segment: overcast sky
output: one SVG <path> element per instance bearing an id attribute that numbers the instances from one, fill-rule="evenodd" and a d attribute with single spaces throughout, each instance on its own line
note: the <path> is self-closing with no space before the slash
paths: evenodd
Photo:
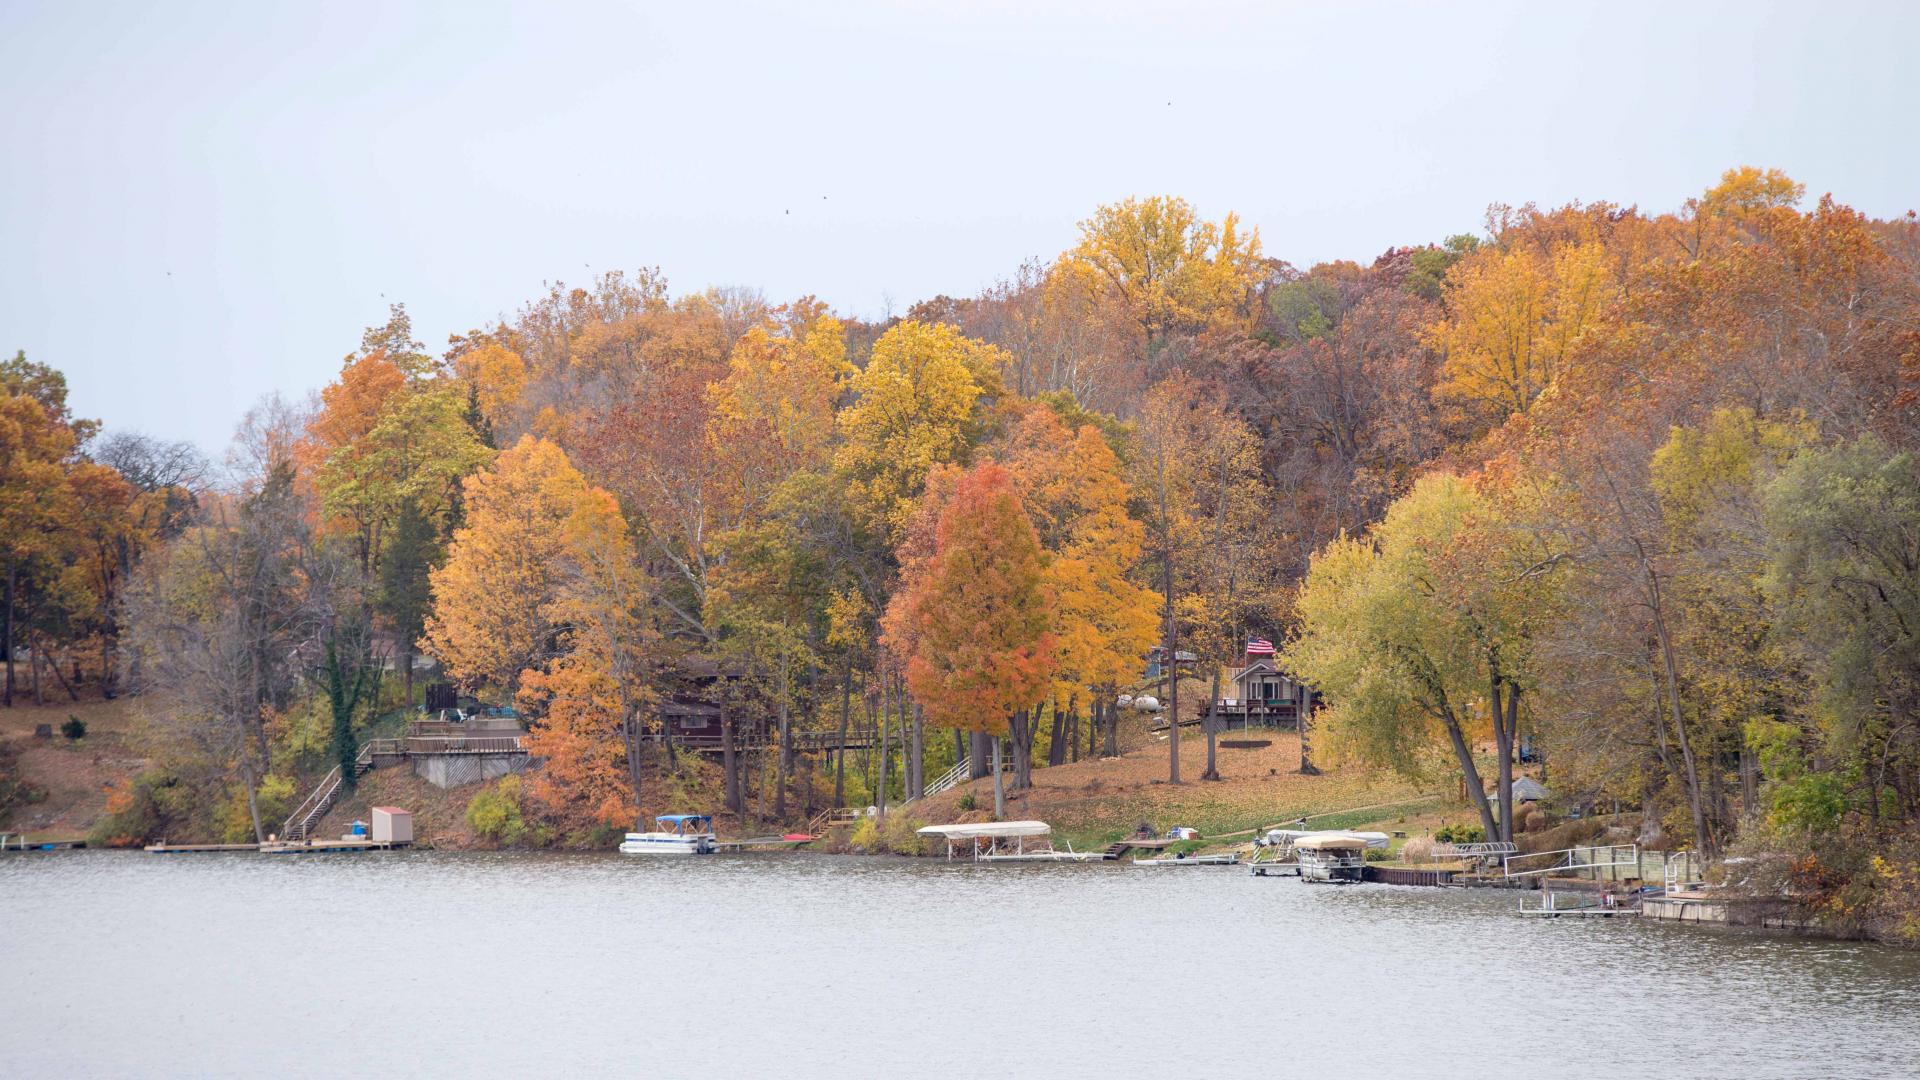
<path id="1" fill-rule="evenodd" d="M 302 394 L 326 382 L 390 301 L 405 301 L 429 347 L 514 309 L 552 280 L 579 282 L 604 269 L 660 265 L 677 293 L 717 284 L 757 286 L 773 301 L 813 292 L 844 313 L 873 317 L 935 293 L 970 294 L 1030 256 L 1057 254 L 1095 205 L 1134 194 L 1182 194 L 1212 218 L 1232 209 L 1260 229 L 1267 252 L 1303 266 L 1478 229 L 1488 202 L 1606 200 L 1668 210 L 1736 164 L 1770 165 L 1879 217 L 1920 206 L 1920 65 L 1913 62 L 1920 5 L 1608 4 L 1165 3 L 759 4 L 0 3 L 0 347 L 66 370 L 79 414 L 218 449 L 248 405 L 271 390 Z"/>

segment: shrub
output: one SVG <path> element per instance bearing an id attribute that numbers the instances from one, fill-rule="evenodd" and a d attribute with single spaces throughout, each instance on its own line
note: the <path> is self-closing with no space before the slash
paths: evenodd
<path id="1" fill-rule="evenodd" d="M 1444 825 L 1434 833 L 1434 840 L 1443 843 L 1479 843 L 1485 841 L 1485 832 L 1483 827 L 1478 825 Z"/>
<path id="2" fill-rule="evenodd" d="M 138 775 L 127 785 L 109 795 L 105 813 L 90 833 L 89 844 L 93 846 L 122 847 L 139 846 L 161 837 L 175 817 L 179 782 L 177 777 L 161 771 L 149 771 Z"/>
<path id="3" fill-rule="evenodd" d="M 1402 861 L 1415 864 L 1422 864 L 1432 861 L 1433 856 L 1434 840 L 1424 837 L 1417 837 L 1407 841 L 1402 847 L 1400 854 Z"/>
<path id="4" fill-rule="evenodd" d="M 517 842 L 525 835 L 526 830 L 521 804 L 521 782 L 517 775 L 508 775 L 494 787 L 478 792 L 468 804 L 465 819 L 478 836 L 502 845 L 510 845 Z"/>
<path id="5" fill-rule="evenodd" d="M 881 838 L 887 849 L 897 854 L 918 856 L 925 854 L 925 838 L 919 835 L 917 831 L 924 823 L 905 814 L 895 813 L 887 817 L 881 826 Z"/>
<path id="6" fill-rule="evenodd" d="M 847 840 L 850 850 L 867 854 L 894 853 L 908 855 L 924 855 L 924 839 L 916 832 L 924 823 L 901 812 L 884 817 L 862 817 Z"/>
<path id="7" fill-rule="evenodd" d="M 86 724 L 76 716 L 71 715 L 60 727 L 61 733 L 67 740 L 76 741 L 85 737 L 87 732 Z"/>
<path id="8" fill-rule="evenodd" d="M 1519 821 L 1522 831 L 1532 833 L 1546 829 L 1548 822 L 1547 815 L 1539 809 L 1534 809 L 1527 814 Z"/>
<path id="9" fill-rule="evenodd" d="M 1391 854 L 1387 849 L 1368 847 L 1363 851 L 1363 858 L 1365 862 L 1385 862 L 1391 859 Z"/>
<path id="10" fill-rule="evenodd" d="M 974 793 L 969 791 L 963 794 L 958 803 L 958 808 L 962 811 L 969 812 L 975 810 L 977 805 Z"/>
<path id="11" fill-rule="evenodd" d="M 245 785 L 235 785 L 213 811 L 214 825 L 223 843 L 250 843 L 256 840 Z M 262 782 L 255 796 L 263 831 L 270 834 L 278 831 L 293 803 L 295 787 L 292 778 L 282 775 L 269 775 Z"/>

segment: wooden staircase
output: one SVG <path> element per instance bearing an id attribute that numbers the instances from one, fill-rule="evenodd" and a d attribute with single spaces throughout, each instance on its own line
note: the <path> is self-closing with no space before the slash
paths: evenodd
<path id="1" fill-rule="evenodd" d="M 921 797 L 931 797 L 947 791 L 968 779 L 970 771 L 970 758 L 963 758 L 950 769 L 926 785 Z"/>
<path id="2" fill-rule="evenodd" d="M 279 836 L 281 840 L 309 840 L 311 831 L 338 801 L 343 789 L 341 769 L 336 765 L 320 782 L 306 800 L 297 807 L 284 822 Z M 370 740 L 361 750 L 354 763 L 353 777 L 356 781 L 374 768 L 374 755 L 377 747 L 382 747 L 384 752 L 393 752 L 382 745 L 396 740 Z"/>

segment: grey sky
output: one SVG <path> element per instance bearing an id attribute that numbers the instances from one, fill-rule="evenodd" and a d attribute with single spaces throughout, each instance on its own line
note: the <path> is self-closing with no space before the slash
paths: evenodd
<path id="1" fill-rule="evenodd" d="M 1058 253 L 1093 206 L 1131 194 L 1183 194 L 1211 217 L 1232 209 L 1260 228 L 1267 252 L 1303 265 L 1476 230 L 1488 202 L 1608 200 L 1669 209 L 1735 164 L 1771 165 L 1880 217 L 1918 205 L 1916 5 L 1495 5 L 1348 3 L 853 4 L 115 4 L 0 0 L 0 345 L 66 370 L 81 415 L 219 448 L 249 403 L 272 389 L 301 394 L 325 382 L 390 300 L 406 301 L 430 347 L 535 297 L 546 280 L 580 281 L 602 269 L 661 265 L 677 293 L 720 283 L 757 286 L 775 301 L 813 292 L 846 313 L 871 316 L 935 293 L 969 294 L 1030 256 Z"/>

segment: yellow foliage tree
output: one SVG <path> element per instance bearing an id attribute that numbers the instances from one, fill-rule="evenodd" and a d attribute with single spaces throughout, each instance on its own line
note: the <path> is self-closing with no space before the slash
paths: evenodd
<path id="1" fill-rule="evenodd" d="M 1496 420 L 1527 411 L 1573 364 L 1585 339 L 1599 327 L 1620 294 L 1604 246 L 1596 240 L 1561 245 L 1548 253 L 1531 246 L 1485 249 L 1461 261 L 1447 276 L 1447 316 L 1428 331 L 1429 343 L 1445 355 L 1435 397 L 1486 408 Z"/>
<path id="2" fill-rule="evenodd" d="M 592 490 L 556 444 L 527 435 L 498 457 L 491 468 L 468 477 L 463 486 L 467 521 L 454 535 L 446 564 L 431 574 L 435 608 L 427 620 L 424 648 L 442 661 L 453 678 L 470 687 L 515 688 L 522 672 L 539 666 L 553 654 L 559 624 L 555 606 L 567 577 L 565 526 Z"/>
<path id="3" fill-rule="evenodd" d="M 566 576 L 550 609 L 550 616 L 561 628 L 558 654 L 544 670 L 524 672 L 517 704 L 537 721 L 528 738 L 529 751 L 546 759 L 546 768 L 532 781 L 531 792 L 557 822 L 574 830 L 636 821 L 640 776 L 639 737 L 643 716 L 654 700 L 644 669 L 658 635 L 648 614 L 653 585 L 640 569 L 628 528 L 611 494 L 596 488 L 584 492 L 562 530 Z"/>
<path id="4" fill-rule="evenodd" d="M 984 406 L 996 400 L 1002 391 L 1002 373 L 1011 359 L 999 349 L 963 336 L 948 325 L 906 321 L 892 328 L 876 342 L 867 366 L 850 381 L 859 398 L 839 415 L 839 426 L 844 439 L 835 463 L 851 485 L 852 502 L 868 526 L 897 544 L 901 540 L 932 465 L 965 461 L 972 442 L 985 430 Z"/>
<path id="5" fill-rule="evenodd" d="M 1258 230 L 1242 231 L 1233 213 L 1217 224 L 1200 219 L 1193 207 L 1183 199 L 1158 196 L 1101 206 L 1081 227 L 1081 241 L 1058 260 L 1047 284 L 1050 291 L 1087 297 L 1131 338 L 1135 360 L 1150 359 L 1171 334 L 1244 326 L 1262 269 Z"/>

